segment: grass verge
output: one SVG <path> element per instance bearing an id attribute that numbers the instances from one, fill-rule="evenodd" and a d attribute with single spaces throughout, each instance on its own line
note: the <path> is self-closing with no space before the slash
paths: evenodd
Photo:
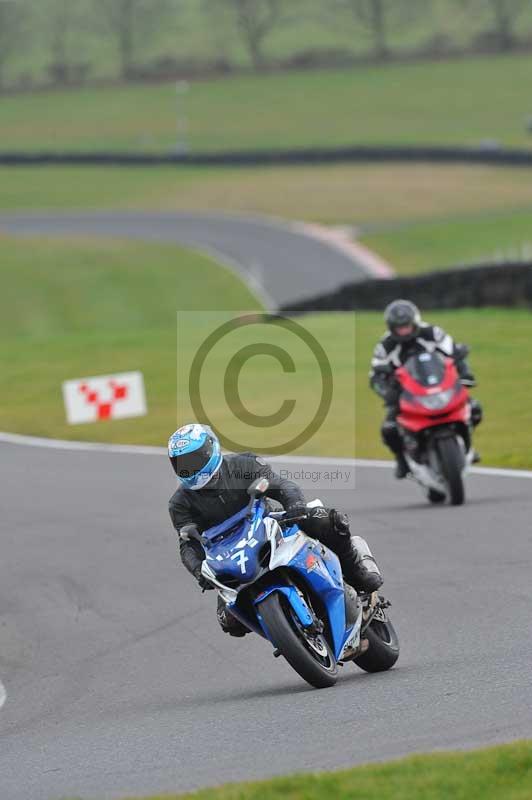
<path id="1" fill-rule="evenodd" d="M 508 259 L 532 259 L 532 208 L 511 213 L 488 213 L 444 220 L 413 224 L 363 237 L 364 244 L 391 262 L 398 273 L 404 274 L 420 273 L 433 269 Z"/>
<path id="2" fill-rule="evenodd" d="M 415 164 L 359 165 L 344 164 L 332 166 L 210 169 L 206 168 L 146 168 L 0 167 L 0 209 L 5 211 L 48 209 L 129 209 L 191 211 L 220 211 L 276 215 L 293 219 L 303 219 L 328 224 L 349 224 L 357 226 L 400 224 L 487 213 L 516 213 L 523 209 L 532 209 L 532 169 L 494 167 Z"/>
<path id="3" fill-rule="evenodd" d="M 498 800 L 527 800 L 531 797 L 532 773 L 532 742 L 521 741 L 512 744 L 468 752 L 458 752 L 418 755 L 387 763 L 357 767 L 346 771 L 297 775 L 253 783 L 236 784 L 187 794 L 151 797 L 144 800 L 320 800 L 327 797 L 343 800 L 358 798 L 378 798 L 382 800 Z"/>
<path id="4" fill-rule="evenodd" d="M 194 83 L 186 99 L 190 143 L 194 151 L 357 144 L 476 144 L 489 138 L 505 145 L 528 146 L 531 141 L 525 125 L 530 109 L 529 86 L 532 75 L 532 61 L 526 54 L 501 57 L 468 58 L 452 61 L 276 74 L 257 76 L 253 75 Z M 139 85 L 46 92 L 2 98 L 1 150 L 106 150 L 121 149 L 168 150 L 175 146 L 175 84 Z"/>
<path id="5" fill-rule="evenodd" d="M 259 306 L 236 277 L 204 258 L 178 248 L 107 241 L 74 242 L 0 240 L 0 252 L 5 290 L 0 297 L 0 358 L 4 378 L 0 414 L 0 430 L 62 438 L 161 445 L 178 422 L 195 416 L 188 390 L 188 368 L 200 342 L 219 321 L 219 312 L 225 309 L 252 310 Z M 531 356 L 532 315 L 527 311 L 485 310 L 438 313 L 437 322 L 472 347 L 472 362 L 481 384 L 476 395 L 485 403 L 487 417 L 476 440 L 487 464 L 532 468 L 532 372 L 522 367 Z M 330 362 L 334 379 L 331 411 L 318 431 L 296 451 L 306 454 L 369 457 L 387 456 L 378 436 L 382 408 L 366 384 L 371 350 L 383 327 L 380 313 L 312 315 L 299 320 L 323 347 Z M 314 416 L 322 384 L 316 362 L 305 349 L 280 330 L 271 341 L 289 352 L 297 366 L 294 374 L 283 373 L 277 360 L 261 355 L 246 362 L 239 385 L 243 404 L 257 414 L 273 413 L 287 397 L 296 399 L 296 411 L 274 428 L 246 428 L 246 446 L 268 452 L 275 435 L 285 441 L 301 431 L 303 424 Z M 61 395 L 62 380 L 134 369 L 143 370 L 147 387 L 149 414 L 143 418 L 74 426 L 66 425 Z M 229 356 L 250 342 L 240 330 L 213 354 L 202 382 L 202 394 L 209 414 L 227 435 L 238 439 L 243 429 L 224 399 L 222 383 Z M 176 348 L 176 309 L 181 309 L 185 335 Z M 191 313 L 203 306 L 202 314 Z"/>

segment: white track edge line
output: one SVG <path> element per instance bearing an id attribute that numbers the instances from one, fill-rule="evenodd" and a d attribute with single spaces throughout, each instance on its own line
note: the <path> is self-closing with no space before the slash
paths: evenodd
<path id="1" fill-rule="evenodd" d="M 5 432 L 0 432 L 0 443 L 69 451 L 94 452 L 146 455 L 166 455 L 166 448 L 153 446 L 139 445 L 112 444 L 63 440 L 17 434 Z M 298 465 L 327 465 L 390 469 L 395 463 L 391 461 L 367 459 L 306 456 L 288 456 L 275 456 L 268 458 L 273 462 Z M 532 470 L 525 470 L 490 467 L 473 467 L 471 473 L 480 475 L 532 479 Z"/>
<path id="2" fill-rule="evenodd" d="M 87 452 L 92 451 L 114 453 L 126 453 L 150 455 L 158 455 L 166 453 L 166 449 L 161 447 L 136 445 L 108 444 L 104 443 L 73 441 L 31 436 L 16 434 L 5 432 L 0 432 L 0 442 L 18 445 L 72 451 L 82 451 Z"/>
<path id="3" fill-rule="evenodd" d="M 6 701 L 7 697 L 7 693 L 3 684 L 1 680 L 0 682 L 0 709 L 2 708 Z"/>

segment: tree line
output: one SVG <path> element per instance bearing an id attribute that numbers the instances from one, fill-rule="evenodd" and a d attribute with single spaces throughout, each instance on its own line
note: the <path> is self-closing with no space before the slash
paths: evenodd
<path id="1" fill-rule="evenodd" d="M 88 32 L 114 51 L 120 79 L 128 80 L 146 75 L 146 50 L 153 46 L 165 25 L 176 25 L 177 31 L 186 0 L 31 0 L 0 0 L 0 89 L 8 85 L 8 69 L 15 58 L 20 63 L 22 53 L 31 59 L 32 46 L 37 42 L 46 55 L 37 78 L 38 83 L 80 83 L 87 79 L 97 65 L 98 53 L 92 55 L 92 62 L 78 59 L 72 42 L 81 41 Z M 430 33 L 433 0 L 321 0 L 317 3 L 306 0 L 188 0 L 197 4 L 199 19 L 206 35 L 222 38 L 230 30 L 246 54 L 251 68 L 259 72 L 272 66 L 267 54 L 270 37 L 290 26 L 298 27 L 308 14 L 318 14 L 323 25 L 333 25 L 340 18 L 342 26 L 352 26 L 354 36 L 365 36 L 368 43 L 367 57 L 380 62 L 394 57 L 393 41 L 398 31 L 423 22 Z M 524 13 L 532 10 L 532 0 L 447 0 L 449 15 L 455 10 L 486 20 L 485 43 L 490 49 L 505 52 L 523 44 L 519 29 Z M 179 72 L 177 59 L 162 51 L 154 59 L 160 72 Z M 231 58 L 226 56 L 223 65 L 219 58 L 212 58 L 212 68 L 231 68 Z M 432 39 L 435 51 L 439 45 Z"/>

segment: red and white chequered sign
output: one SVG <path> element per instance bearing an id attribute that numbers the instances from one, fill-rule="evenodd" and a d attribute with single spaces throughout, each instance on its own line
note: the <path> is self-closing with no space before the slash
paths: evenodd
<path id="1" fill-rule="evenodd" d="M 145 415 L 147 411 L 144 385 L 142 373 L 138 372 L 130 372 L 113 375 L 98 376 L 65 381 L 62 386 L 67 420 L 69 424 L 79 424 L 111 419 L 120 419 Z"/>

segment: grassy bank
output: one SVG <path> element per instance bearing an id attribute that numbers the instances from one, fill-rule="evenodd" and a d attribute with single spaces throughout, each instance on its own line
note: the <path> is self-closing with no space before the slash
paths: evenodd
<path id="1" fill-rule="evenodd" d="M 523 741 L 507 745 L 469 752 L 449 753 L 414 756 L 388 763 L 365 766 L 339 772 L 299 775 L 260 782 L 239 784 L 182 795 L 145 798 L 151 800 L 319 800 L 329 797 L 339 800 L 351 800 L 356 797 L 384 800 L 498 800 L 530 800 L 532 784 L 532 742 Z"/>
<path id="2" fill-rule="evenodd" d="M 61 167 L 21 168 L 0 168 L 0 210 L 75 209 L 128 209 L 194 211 L 217 211 L 265 214 L 330 224 L 348 224 L 359 226 L 406 224 L 490 213 L 511 214 L 532 208 L 532 169 L 475 166 L 415 165 L 341 165 L 332 166 L 253 168 L 248 169 L 168 168 L 78 168 Z"/>
<path id="3" fill-rule="evenodd" d="M 488 139 L 507 145 L 530 146 L 530 137 L 524 126 L 531 109 L 528 89 L 532 75 L 532 59 L 525 54 L 502 57 L 469 58 L 455 61 L 370 67 L 241 77 L 193 83 L 186 100 L 189 138 L 192 150 L 209 150 L 351 144 L 355 143 L 400 144 L 431 143 L 473 145 Z M 139 85 L 47 92 L 3 98 L 0 149 L 23 150 L 57 149 L 74 150 L 121 149 L 168 150 L 175 146 L 176 116 L 174 83 L 149 86 Z"/>
<path id="4" fill-rule="evenodd" d="M 179 345 L 176 349 L 176 309 L 190 313 L 201 306 L 205 309 L 257 309 L 257 303 L 235 277 L 205 260 L 178 248 L 110 242 L 70 243 L 17 242 L 4 238 L 0 244 L 5 289 L 0 298 L 0 358 L 3 366 L 4 384 L 0 414 L 0 429 L 45 436 L 102 441 L 161 444 L 178 422 L 194 416 L 188 391 L 188 369 L 199 344 L 219 322 L 219 316 L 181 314 Z M 487 310 L 438 313 L 438 322 L 472 347 L 472 361 L 480 383 L 478 395 L 486 405 L 486 421 L 477 439 L 486 463 L 532 468 L 532 414 L 529 401 L 532 390 L 532 373 L 521 366 L 531 354 L 531 314 L 525 311 Z M 300 320 L 324 348 L 334 377 L 332 409 L 322 427 L 298 450 L 307 454 L 370 457 L 386 456 L 377 433 L 383 409 L 367 386 L 368 363 L 373 345 L 383 328 L 380 313 L 308 316 Z M 274 429 L 242 427 L 225 401 L 221 386 L 229 357 L 250 342 L 244 331 L 237 331 L 213 354 L 202 379 L 202 397 L 209 413 L 226 435 L 241 439 L 244 429 L 246 446 L 264 451 L 298 433 L 315 413 L 322 384 L 316 362 L 301 343 L 295 342 L 286 332 L 277 331 L 269 341 L 288 350 L 296 365 L 295 374 L 284 374 L 275 358 L 260 356 L 250 359 L 242 371 L 239 388 L 244 405 L 258 415 L 272 413 L 288 397 L 296 400 L 296 411 Z M 76 426 L 66 425 L 60 389 L 64 379 L 129 370 L 142 369 L 146 379 L 149 413 L 145 418 Z"/>
<path id="5" fill-rule="evenodd" d="M 532 261 L 532 208 L 511 213 L 487 213 L 412 224 L 363 237 L 363 242 L 371 249 L 390 261 L 398 273 L 420 273 L 432 269 L 491 261 L 495 259 L 525 258 Z"/>

